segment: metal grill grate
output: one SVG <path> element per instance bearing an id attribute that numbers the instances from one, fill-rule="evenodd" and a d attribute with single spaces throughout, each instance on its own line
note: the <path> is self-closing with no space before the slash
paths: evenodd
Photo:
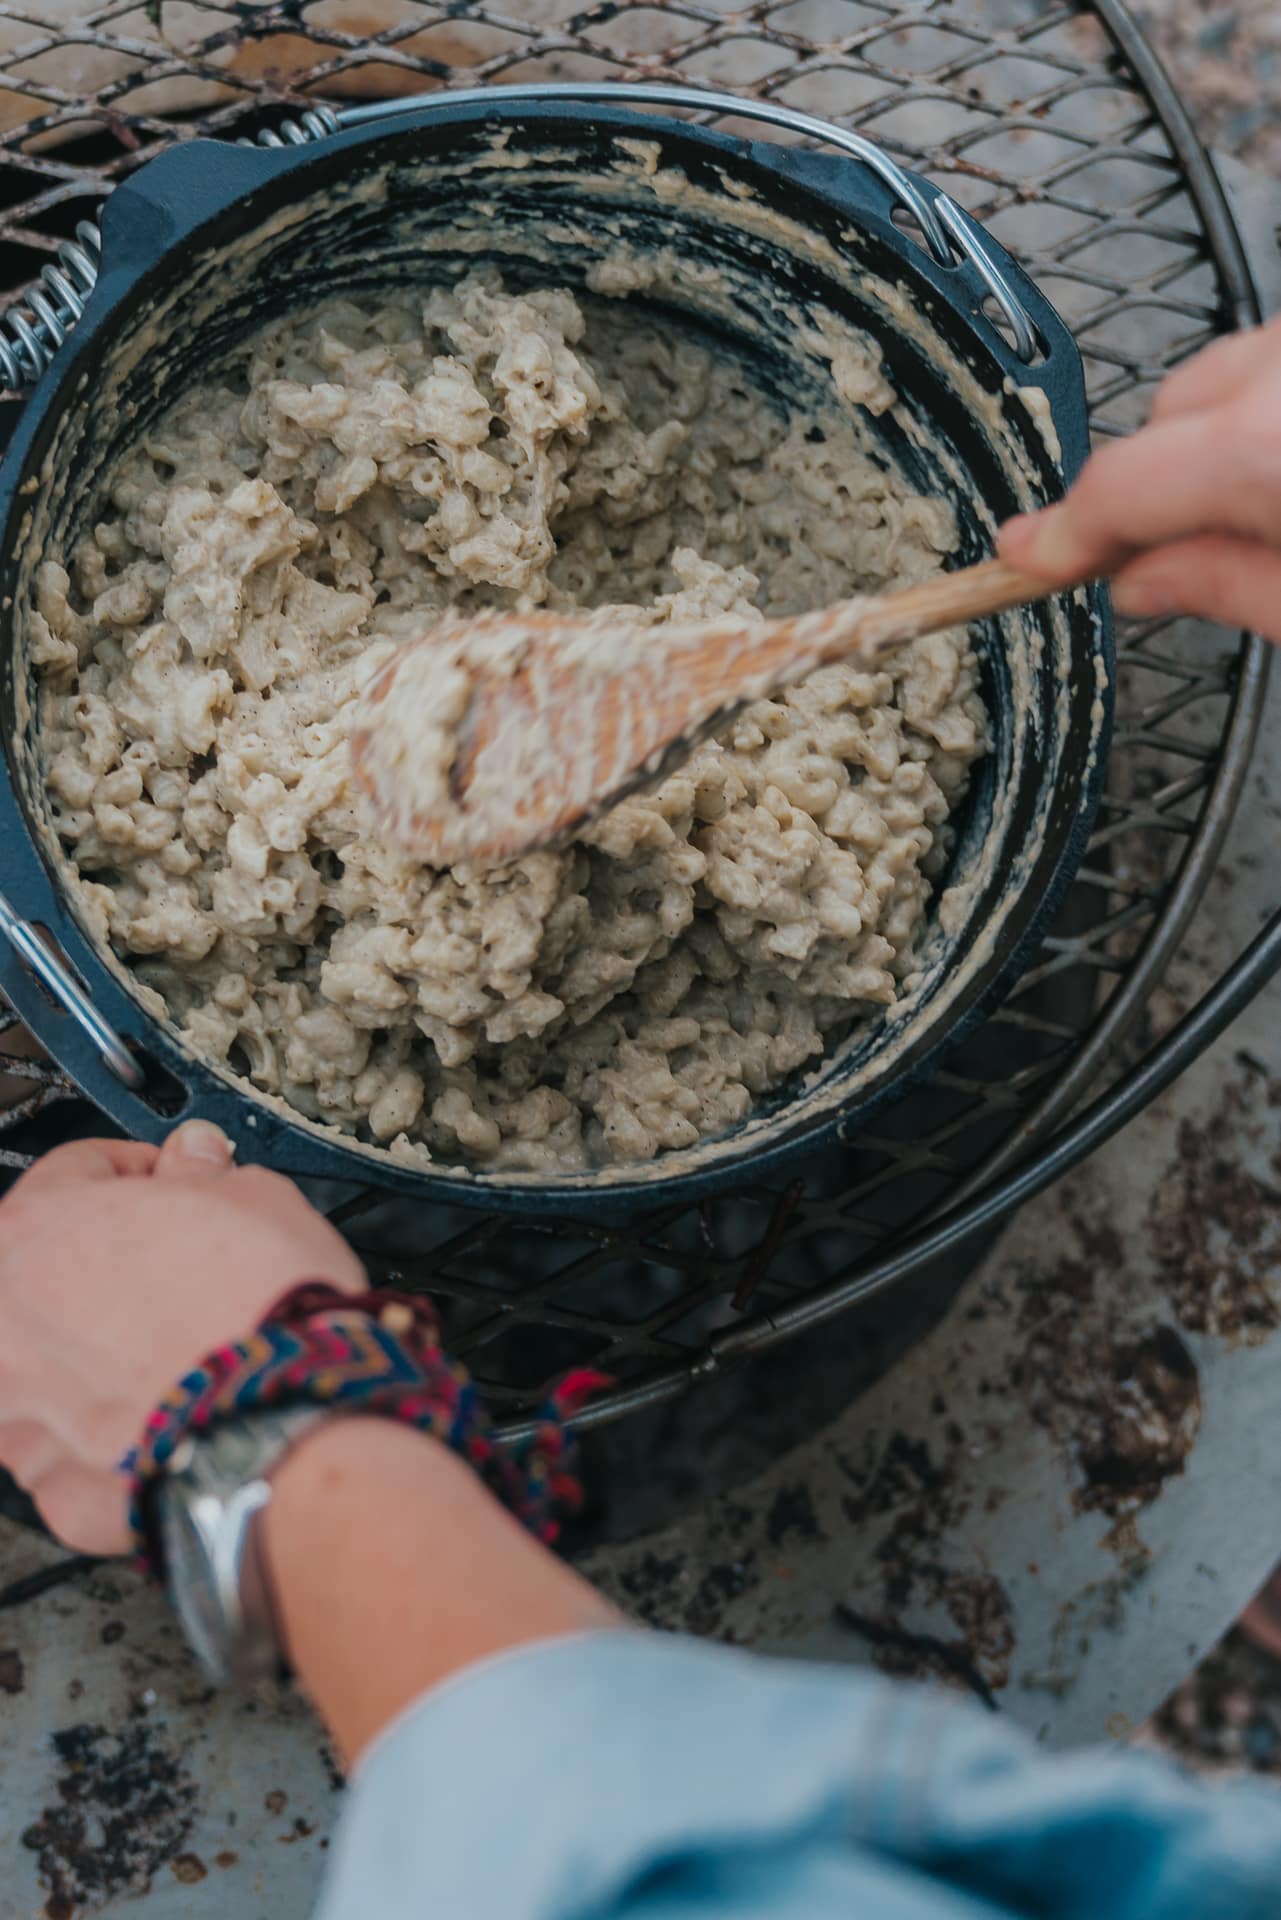
<path id="1" fill-rule="evenodd" d="M 1021 257 L 1079 334 L 1097 436 L 1132 430 L 1166 370 L 1251 309 L 1249 281 L 1209 169 L 1165 81 L 1115 0 L 1089 10 L 1028 0 L 792 0 L 780 5 L 611 0 L 574 12 L 570 0 L 526 0 L 522 19 L 464 0 L 297 0 L 224 9 L 188 0 L 116 0 L 84 10 L 81 0 L 43 0 L 29 11 L 0 7 L 0 283 L 29 283 L 109 188 L 167 142 L 199 133 L 235 137 L 280 124 L 280 103 L 339 102 L 490 81 L 660 79 L 754 92 L 862 131 L 943 184 Z M 718 1352 L 770 1344 L 778 1315 L 807 1300 L 836 1311 L 861 1263 L 1025 1153 L 1114 1057 L 1173 949 L 1205 883 L 1244 774 L 1264 673 L 1258 645 L 1189 623 L 1133 625 L 1120 635 L 1119 721 L 1105 802 L 1087 863 L 1038 959 L 1011 1000 L 928 1087 L 901 1101 L 875 1129 L 809 1166 L 794 1182 L 610 1227 L 567 1219 L 554 1227 L 390 1200 L 374 1188 L 324 1199 L 378 1276 L 432 1289 L 448 1310 L 451 1344 L 515 1417 L 563 1365 L 592 1360 L 620 1382 L 601 1412 L 622 1412 L 716 1369 Z M 10 1098 L 0 1165 L 12 1168 L 94 1117 L 60 1073 L 29 1052 L 11 1016 L 0 1045 Z"/>

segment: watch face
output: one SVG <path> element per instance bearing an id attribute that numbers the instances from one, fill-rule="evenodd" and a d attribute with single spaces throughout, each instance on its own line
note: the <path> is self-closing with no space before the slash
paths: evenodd
<path id="1" fill-rule="evenodd" d="M 316 1409 L 303 1408 L 276 1415 L 263 1415 L 250 1424 L 233 1423 L 200 1441 L 158 1489 L 158 1515 L 170 1596 L 187 1639 L 208 1675 L 218 1684 L 243 1684 L 281 1672 L 281 1646 L 270 1595 L 253 1542 L 258 1516 L 270 1501 L 270 1470 L 301 1433 L 321 1416 Z"/>
<path id="2" fill-rule="evenodd" d="M 215 1568 L 200 1522 L 200 1499 L 190 1502 L 177 1494 L 172 1485 L 161 1489 L 160 1521 L 170 1595 L 191 1648 L 209 1672 L 222 1674 L 225 1668 L 228 1623 L 223 1614 Z"/>

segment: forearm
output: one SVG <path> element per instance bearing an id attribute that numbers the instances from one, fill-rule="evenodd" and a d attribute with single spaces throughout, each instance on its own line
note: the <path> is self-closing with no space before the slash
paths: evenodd
<path id="1" fill-rule="evenodd" d="M 588 1584 L 544 1549 L 497 1504 L 462 1461 L 432 1441 L 383 1419 L 328 1421 L 305 1439 L 275 1473 L 263 1541 L 291 1662 L 349 1766 L 396 1713 L 453 1673 L 490 1655 L 533 1641 L 622 1623 L 619 1616 Z"/>
<path id="2" fill-rule="evenodd" d="M 1016 1920 L 1276 1920 L 1281 1837 L 1276 1791 L 1256 1782 L 1213 1796 L 1149 1756 L 1101 1752 L 1047 1757 L 1008 1722 L 942 1690 L 911 1688 L 876 1675 L 797 1662 L 772 1662 L 664 1633 L 605 1633 L 529 1647 L 432 1694 L 369 1752 L 348 1797 L 316 1920 L 420 1920 L 427 1913 L 534 1920 L 763 1920 Z"/>

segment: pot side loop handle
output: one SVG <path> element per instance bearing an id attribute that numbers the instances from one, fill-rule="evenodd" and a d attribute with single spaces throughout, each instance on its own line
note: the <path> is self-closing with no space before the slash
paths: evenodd
<path id="1" fill-rule="evenodd" d="M 0 893 L 0 934 L 81 1030 L 111 1073 L 124 1085 L 137 1091 L 144 1082 L 144 1072 L 112 1025 L 98 1011 L 68 965 L 41 936 L 37 928 L 17 914 Z"/>
<path id="2" fill-rule="evenodd" d="M 62 240 L 57 248 L 57 259 L 44 265 L 36 284 L 0 314 L 0 373 L 6 386 L 18 392 L 34 387 L 82 314 L 100 275 L 103 239 L 97 221 L 79 221 L 74 238 Z"/>
<path id="3" fill-rule="evenodd" d="M 991 253 L 984 230 L 950 195 L 940 192 L 934 198 L 934 209 L 961 256 L 971 263 L 1010 327 L 1013 347 L 1020 361 L 1029 365 L 1041 357 L 1042 344 L 1032 319 L 1003 270 Z"/>

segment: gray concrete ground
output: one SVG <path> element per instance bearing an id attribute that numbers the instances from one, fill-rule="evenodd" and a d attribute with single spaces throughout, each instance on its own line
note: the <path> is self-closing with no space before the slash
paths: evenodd
<path id="1" fill-rule="evenodd" d="M 755 1479 L 687 1519 L 593 1554 L 588 1569 L 642 1618 L 804 1656 L 867 1661 L 964 1685 L 1054 1744 L 1135 1732 L 1219 1764 L 1274 1764 L 1281 1686 L 1237 1641 L 1214 1651 L 1281 1545 L 1274 1420 L 1281 1389 L 1281 1023 L 1274 989 L 1186 1078 L 1086 1167 L 1023 1213 L 992 1248 L 936 1329 L 848 1411 Z M 125 1913 L 138 1893 L 147 1920 L 298 1918 L 308 1911 L 339 1804 L 337 1777 L 316 1726 L 293 1702 L 213 1697 L 193 1670 L 163 1604 L 125 1573 L 91 1571 L 0 1617 L 0 1920 L 63 1920 L 95 1906 Z M 1191 1005 L 1246 943 L 1275 899 L 1281 807 L 1281 683 L 1276 684 L 1242 810 L 1206 900 L 1151 1013 L 1156 1032 Z M 1242 46 L 1270 49 L 1271 7 L 1151 6 L 1145 9 L 1211 127 L 1256 160 L 1272 153 L 1275 71 L 1260 64 L 1255 107 L 1225 100 L 1224 61 L 1238 73 Z M 1229 166 L 1260 264 L 1272 272 L 1273 188 Z M 0 1521 L 0 1561 L 10 1584 L 56 1563 L 55 1549 Z M 858 1342 L 854 1320 L 828 1336 Z M 1154 1728 L 1148 1717 L 1177 1688 Z"/>

